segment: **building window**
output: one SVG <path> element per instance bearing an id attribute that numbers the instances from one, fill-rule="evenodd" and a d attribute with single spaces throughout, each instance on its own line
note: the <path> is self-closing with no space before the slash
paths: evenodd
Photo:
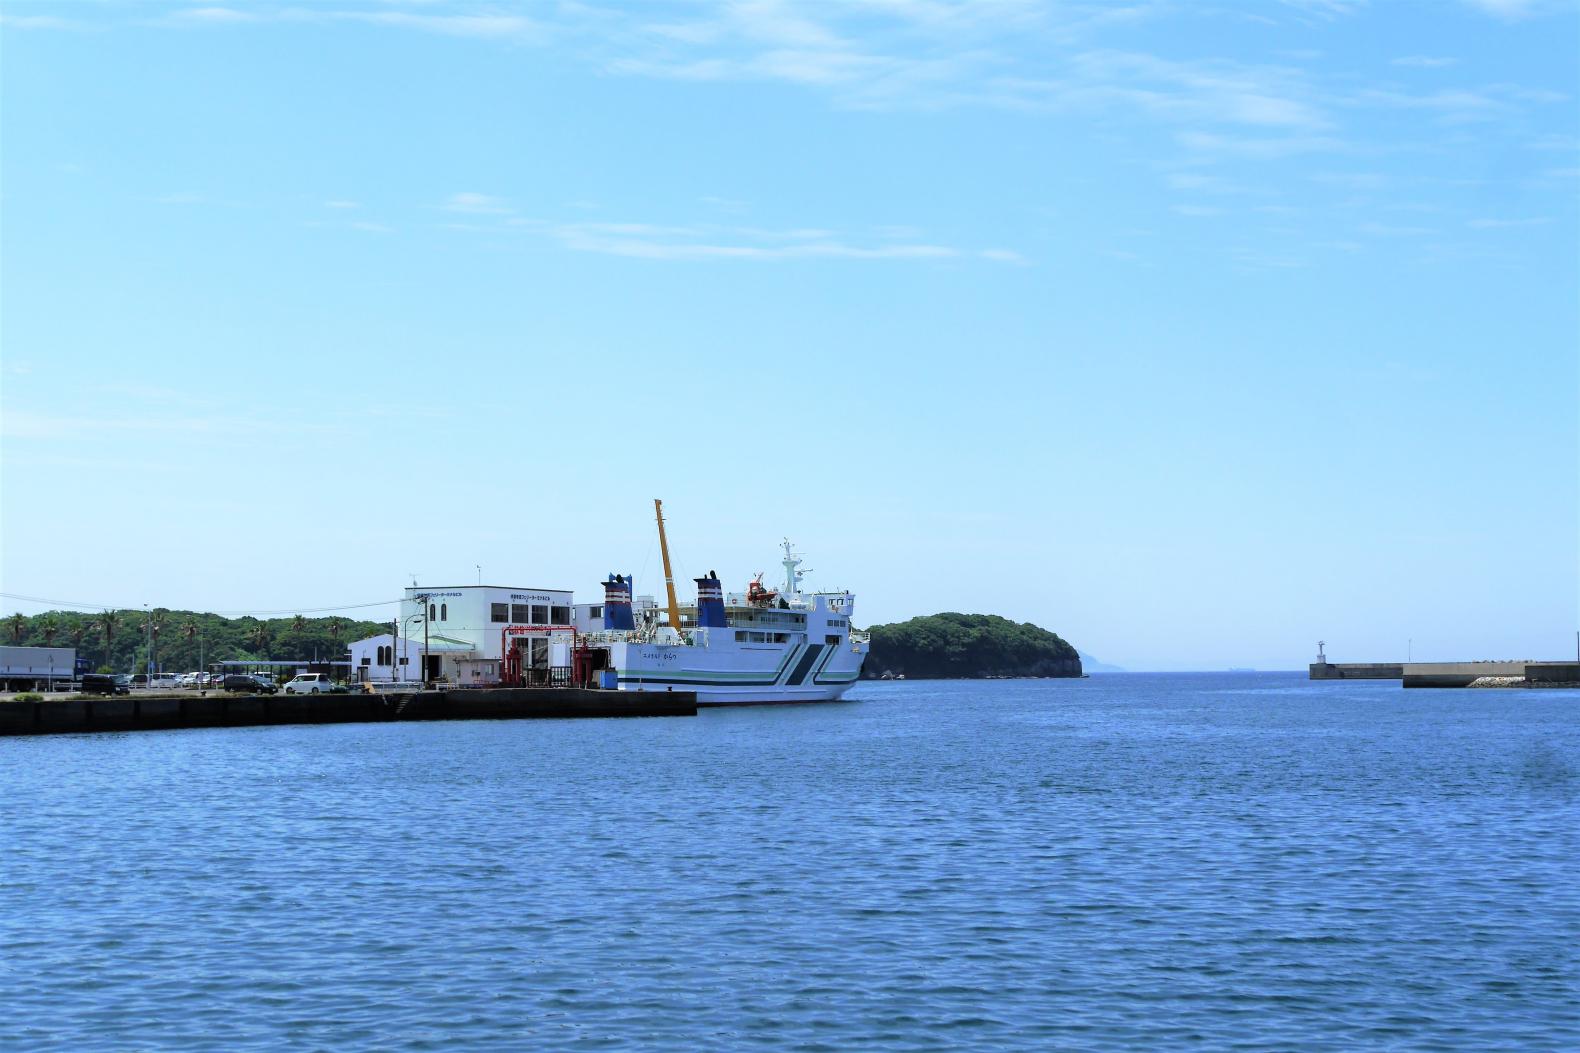
<path id="1" fill-rule="evenodd" d="M 511 621 L 515 624 L 529 624 L 531 619 L 529 605 L 525 604 L 512 604 L 511 609 Z"/>
<path id="2" fill-rule="evenodd" d="M 549 609 L 547 605 L 532 604 L 531 609 L 532 618 L 530 624 L 537 625 L 544 625 L 548 624 Z"/>
<path id="3" fill-rule="evenodd" d="M 494 623 L 507 623 L 509 620 L 509 606 L 504 603 L 492 603 L 490 620 Z"/>
<path id="4" fill-rule="evenodd" d="M 551 606 L 551 616 L 552 624 L 560 625 L 569 624 L 571 620 L 570 608 L 567 606 Z"/>
<path id="5" fill-rule="evenodd" d="M 430 603 L 428 606 L 428 620 L 431 622 L 437 619 L 436 605 Z"/>
<path id="6" fill-rule="evenodd" d="M 447 603 L 442 605 L 441 603 L 439 621 L 447 621 Z"/>
<path id="7" fill-rule="evenodd" d="M 603 607 L 600 605 L 594 605 L 589 607 L 589 618 L 600 619 L 603 617 Z"/>

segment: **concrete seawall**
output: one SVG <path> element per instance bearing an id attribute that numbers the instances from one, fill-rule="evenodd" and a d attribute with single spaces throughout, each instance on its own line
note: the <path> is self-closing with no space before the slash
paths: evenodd
<path id="1" fill-rule="evenodd" d="M 506 688 L 487 690 L 433 691 L 401 695 L 338 694 L 258 696 L 254 695 L 94 697 L 59 701 L 0 701 L 0 736 L 192 728 L 436 720 L 587 718 L 600 717 L 695 716 L 697 703 L 693 692 L 622 692 L 567 689 Z"/>
<path id="2" fill-rule="evenodd" d="M 1309 667 L 1309 680 L 1400 679 L 1403 675 L 1403 664 L 1369 663 L 1312 663 Z"/>

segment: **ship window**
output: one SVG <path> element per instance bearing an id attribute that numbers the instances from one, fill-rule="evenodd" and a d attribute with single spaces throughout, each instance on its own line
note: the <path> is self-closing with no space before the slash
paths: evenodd
<path id="1" fill-rule="evenodd" d="M 840 642 L 840 636 L 831 634 L 826 636 L 825 637 L 825 643 L 829 645 L 838 645 Z"/>
<path id="2" fill-rule="evenodd" d="M 545 605 L 534 604 L 530 607 L 532 615 L 530 624 L 537 625 L 542 625 L 549 624 L 548 619 L 549 608 Z"/>
<path id="3" fill-rule="evenodd" d="M 441 604 L 440 609 L 440 614 L 439 621 L 447 621 L 447 604 Z"/>
<path id="4" fill-rule="evenodd" d="M 551 619 L 553 624 L 563 625 L 571 622 L 570 608 L 567 606 L 560 606 L 556 605 L 551 607 Z"/>
<path id="5" fill-rule="evenodd" d="M 784 643 L 788 642 L 788 633 L 775 633 L 773 636 L 773 642 L 778 643 Z"/>
<path id="6" fill-rule="evenodd" d="M 750 636 L 746 631 L 738 630 L 735 633 L 735 638 L 737 642 L 746 642 Z"/>

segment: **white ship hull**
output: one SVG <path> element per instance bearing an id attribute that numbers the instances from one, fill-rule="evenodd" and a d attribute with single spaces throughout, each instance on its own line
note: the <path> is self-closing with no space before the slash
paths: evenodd
<path id="1" fill-rule="evenodd" d="M 866 643 L 842 639 L 838 643 L 738 644 L 731 640 L 706 641 L 704 633 L 692 644 L 618 642 L 611 647 L 611 663 L 616 672 L 619 691 L 660 691 L 679 690 L 696 692 L 699 706 L 837 701 L 859 677 L 866 654 Z"/>

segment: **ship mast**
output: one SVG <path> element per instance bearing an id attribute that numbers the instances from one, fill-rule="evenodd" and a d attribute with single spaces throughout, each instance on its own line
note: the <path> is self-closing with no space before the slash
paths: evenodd
<path id="1" fill-rule="evenodd" d="M 799 588 L 803 575 L 798 569 L 803 560 L 792 551 L 792 543 L 786 538 L 782 545 L 785 555 L 782 561 L 786 571 L 786 578 L 785 593 L 787 597 L 799 595 Z"/>
<path id="2" fill-rule="evenodd" d="M 654 500 L 664 573 L 671 627 L 679 635 L 681 627 L 681 622 L 672 573 L 669 552 L 667 546 L 661 500 Z"/>

